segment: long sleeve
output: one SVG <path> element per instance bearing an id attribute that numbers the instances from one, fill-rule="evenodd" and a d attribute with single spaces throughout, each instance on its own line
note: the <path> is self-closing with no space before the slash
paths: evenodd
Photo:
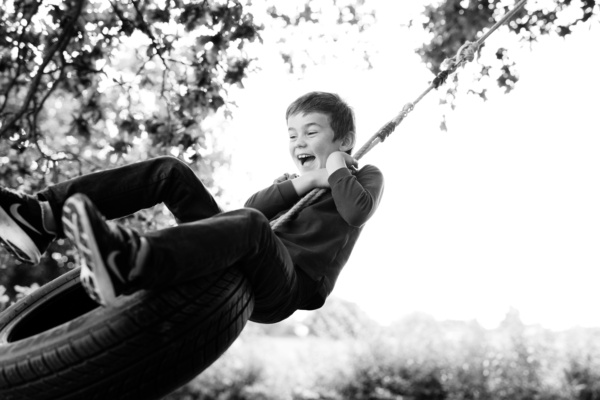
<path id="1" fill-rule="evenodd" d="M 365 224 L 375 211 L 381 198 L 383 190 L 383 176 L 378 168 L 368 165 L 361 169 L 360 178 L 354 175 L 347 169 L 343 168 L 339 169 L 329 176 L 329 182 L 336 207 L 340 215 L 350 226 L 359 227 Z"/>
<path id="2" fill-rule="evenodd" d="M 252 195 L 245 203 L 245 207 L 254 208 L 262 212 L 268 219 L 272 219 L 280 213 L 287 210 L 293 206 L 300 198 L 296 192 L 290 179 L 282 182 L 276 183 Z"/>
<path id="3" fill-rule="evenodd" d="M 286 247 L 295 265 L 300 268 L 319 285 L 318 293 L 310 304 L 306 305 L 306 309 L 314 309 L 320 307 L 334 287 L 338 276 L 346 263 L 365 223 L 373 214 L 378 206 L 383 192 L 383 176 L 376 166 L 366 165 L 354 174 L 344 167 L 329 175 L 329 182 L 331 189 L 301 211 L 291 220 L 279 227 L 275 233 Z M 257 209 L 271 220 L 289 209 L 300 199 L 289 179 L 284 181 L 278 180 L 272 185 L 256 193 L 248 199 L 245 206 Z"/>

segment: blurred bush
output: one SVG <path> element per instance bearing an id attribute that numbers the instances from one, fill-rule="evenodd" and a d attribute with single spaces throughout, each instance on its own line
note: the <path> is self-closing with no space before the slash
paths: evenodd
<path id="1" fill-rule="evenodd" d="M 348 321 L 343 325 L 352 327 L 350 334 L 342 336 L 339 327 L 332 327 L 329 337 L 322 316 L 333 318 L 354 318 L 357 314 L 352 305 L 334 300 L 331 305 L 300 321 L 284 321 L 282 327 L 266 331 L 252 323 L 229 351 L 209 369 L 187 385 L 164 400 L 455 400 L 600 400 L 600 329 L 577 328 L 559 332 L 523 324 L 516 310 L 510 310 L 503 322 L 496 329 L 485 329 L 476 322 L 438 321 L 426 315 L 415 314 L 385 328 L 363 319 L 361 330 Z M 299 329 L 299 324 L 317 324 Z"/>

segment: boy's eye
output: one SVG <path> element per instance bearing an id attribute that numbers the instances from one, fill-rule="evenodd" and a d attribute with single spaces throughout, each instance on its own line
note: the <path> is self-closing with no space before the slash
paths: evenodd
<path id="1" fill-rule="evenodd" d="M 312 131 L 307 133 L 310 135 L 313 135 L 319 133 L 315 131 Z"/>

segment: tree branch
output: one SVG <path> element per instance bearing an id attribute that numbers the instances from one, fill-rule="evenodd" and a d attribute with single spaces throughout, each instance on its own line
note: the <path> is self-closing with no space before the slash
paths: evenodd
<path id="1" fill-rule="evenodd" d="M 26 25 L 22 26 L 22 30 L 17 44 L 16 46 L 18 50 L 17 59 L 17 66 L 14 78 L 11 81 L 6 89 L 4 102 L 0 108 L 0 113 L 2 112 L 8 103 L 9 95 L 17 81 L 19 77 L 21 72 L 21 68 L 23 65 L 19 60 L 20 57 L 25 46 L 21 47 L 26 30 L 29 26 L 31 19 L 26 19 Z M 25 63 L 25 60 L 22 61 Z"/>
<path id="2" fill-rule="evenodd" d="M 66 74 L 65 72 L 66 66 L 63 58 L 63 62 L 60 71 L 59 77 L 55 79 L 51 87 L 46 93 L 38 105 L 34 112 L 37 115 L 41 110 L 45 102 L 53 91 L 54 91 L 63 80 Z M 62 59 L 62 54 L 61 57 Z"/>
<path id="3" fill-rule="evenodd" d="M 145 21 L 141 12 L 138 5 L 138 1 L 132 0 L 132 3 L 139 17 L 142 24 L 142 28 L 141 31 L 147 35 L 151 40 L 151 45 L 154 49 L 157 55 L 161 60 L 166 70 L 170 69 L 169 68 L 158 47 L 156 39 Z"/>
<path id="4" fill-rule="evenodd" d="M 45 68 L 53 58 L 56 52 L 62 52 L 69 43 L 77 21 L 81 13 L 86 0 L 79 0 L 76 7 L 73 11 L 69 25 L 65 29 L 57 42 L 46 54 L 33 80 L 20 110 L 11 117 L 7 123 L 0 128 L 0 138 L 4 136 L 9 129 L 13 126 L 16 121 L 23 117 L 27 110 L 31 101 L 35 95 L 44 73 Z"/>

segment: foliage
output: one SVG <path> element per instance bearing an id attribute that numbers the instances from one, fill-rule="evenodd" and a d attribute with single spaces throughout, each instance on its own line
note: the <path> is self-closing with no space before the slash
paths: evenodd
<path id="1" fill-rule="evenodd" d="M 241 85 L 252 61 L 244 48 L 259 38 L 260 27 L 240 1 L 160 1 L 138 0 L 131 1 L 67 0 L 62 1 L 12 0 L 0 4 L 0 184 L 32 194 L 50 184 L 94 171 L 166 154 L 178 156 L 188 162 L 208 187 L 214 187 L 212 171 L 227 162 L 227 156 L 218 147 L 205 121 L 208 116 L 226 113 L 226 95 L 228 87 Z M 72 267 L 68 244 L 61 242 L 53 246 L 37 268 L 25 268 L 2 252 L 0 284 L 6 287 L 4 298 L 14 299 L 17 295 L 13 285 L 29 286 L 35 282 L 42 284 Z M 132 223 L 144 230 L 169 222 L 160 207 L 137 216 Z"/>
<path id="2" fill-rule="evenodd" d="M 425 7 L 422 25 L 432 39 L 417 50 L 426 64 L 434 74 L 438 74 L 444 60 L 455 55 L 461 46 L 467 41 L 475 41 L 498 20 L 514 7 L 517 1 L 495 0 L 448 0 Z M 598 21 L 598 12 L 595 0 L 550 0 L 546 2 L 534 2 L 526 5 L 507 25 L 507 30 L 515 35 L 522 43 L 531 46 L 543 36 L 551 35 L 565 38 L 577 27 Z M 511 60 L 509 50 L 503 46 L 491 50 L 495 57 L 494 62 L 480 61 L 477 66 L 476 79 L 480 79 L 494 75 L 498 86 L 508 92 L 514 88 L 519 76 L 515 62 Z M 441 103 L 450 102 L 453 108 L 458 78 L 455 75 Z M 487 89 L 470 91 L 485 100 Z"/>
<path id="3" fill-rule="evenodd" d="M 316 312 L 311 313 L 306 319 L 305 323 L 309 328 L 309 334 L 319 337 L 327 337 L 335 339 L 339 339 L 352 338 L 357 339 L 366 337 L 371 334 L 373 329 L 376 324 L 368 315 L 355 304 L 335 297 L 327 300 L 327 305 Z"/>
<path id="4" fill-rule="evenodd" d="M 346 52 L 350 57 L 361 61 L 365 68 L 371 68 L 371 55 L 376 51 L 365 39 L 363 34 L 376 23 L 376 10 L 367 0 L 301 0 L 300 1 L 278 2 L 268 7 L 266 11 L 271 18 L 270 30 L 284 28 L 286 34 L 277 38 L 277 48 L 290 73 L 305 73 L 311 66 L 332 63 L 336 57 L 344 58 Z M 319 42 L 319 46 L 314 45 Z"/>
<path id="5" fill-rule="evenodd" d="M 50 2 L 17 0 L 3 3 L 0 9 L 0 121 L 1 155 L 4 175 L 9 183 L 14 183 L 12 175 L 34 174 L 40 177 L 51 171 L 53 182 L 117 162 L 129 153 L 131 159 L 169 153 L 182 154 L 191 162 L 200 160 L 208 145 L 200 122 L 208 115 L 223 108 L 226 86 L 241 84 L 250 62 L 243 45 L 257 39 L 259 28 L 239 1 L 208 1 L 198 2 L 178 1 L 157 2 L 145 0 L 111 2 L 78 0 Z M 67 160 L 77 162 L 79 170 L 63 166 Z"/>
<path id="6" fill-rule="evenodd" d="M 212 400 L 235 399 L 267 399 L 259 394 L 259 390 L 255 385 L 264 379 L 263 367 L 247 358 L 243 362 L 229 358 L 218 364 L 187 385 L 167 396 L 162 400 Z"/>
<path id="7" fill-rule="evenodd" d="M 511 310 L 502 324 L 494 329 L 485 329 L 475 322 L 437 321 L 426 315 L 414 314 L 389 327 L 378 326 L 370 335 L 359 340 L 349 337 L 339 340 L 334 329 L 331 336 L 277 337 L 244 333 L 235 345 L 214 365 L 185 387 L 167 397 L 168 400 L 185 399 L 257 400 L 272 399 L 317 400 L 395 400 L 402 399 L 425 400 L 496 400 L 500 399 L 523 400 L 586 400 L 600 398 L 599 330 L 580 328 L 557 332 L 523 324 L 516 310 Z M 239 388 L 249 375 L 253 377 L 244 389 Z M 277 382 L 283 382 L 288 390 L 283 391 Z M 347 313 L 337 316 L 341 321 Z"/>

